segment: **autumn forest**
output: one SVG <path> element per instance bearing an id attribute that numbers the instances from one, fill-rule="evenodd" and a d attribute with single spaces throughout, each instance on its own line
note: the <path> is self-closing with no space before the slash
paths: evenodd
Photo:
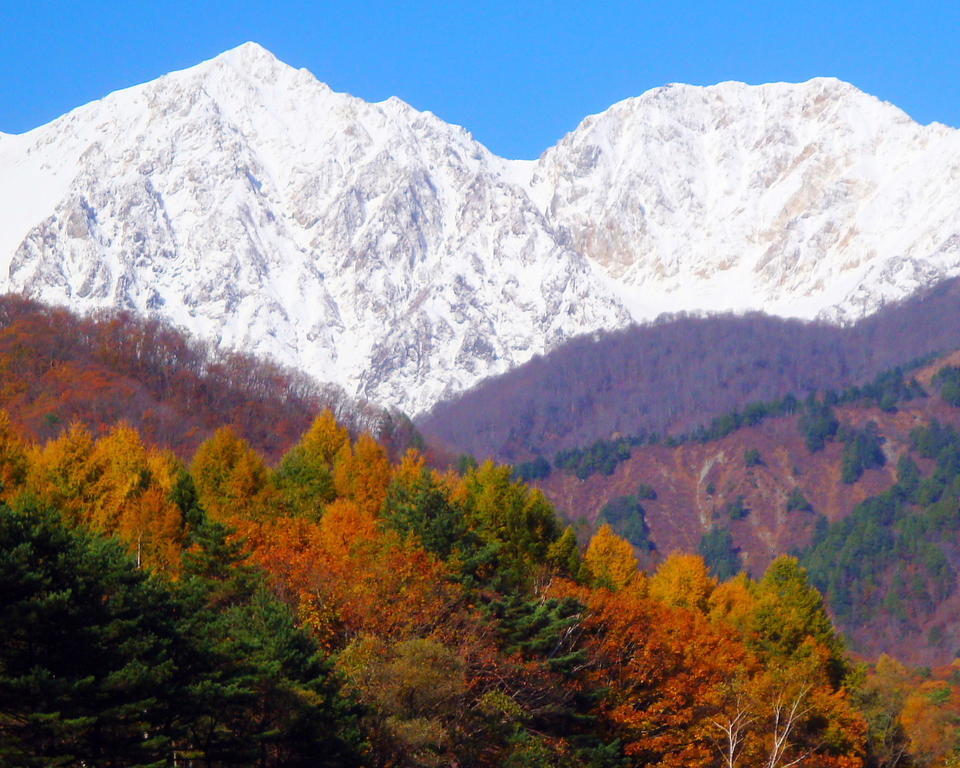
<path id="1" fill-rule="evenodd" d="M 720 571 L 700 554 L 674 550 L 653 559 L 615 528 L 626 506 L 586 529 L 559 512 L 545 493 L 522 480 L 512 466 L 432 451 L 400 415 L 349 412 L 335 394 L 287 386 L 290 374 L 241 358 L 215 360 L 156 327 L 116 315 L 86 321 L 10 298 L 1 306 L 0 497 L 0 766 L 397 766 L 610 768 L 631 766 L 904 768 L 959 765 L 960 666 L 912 668 L 885 654 L 870 659 L 853 654 L 800 559 L 780 554 L 760 572 Z M 631 503 L 650 503 L 654 489 L 640 486 Z M 216 425 L 219 402 L 231 404 Z"/>

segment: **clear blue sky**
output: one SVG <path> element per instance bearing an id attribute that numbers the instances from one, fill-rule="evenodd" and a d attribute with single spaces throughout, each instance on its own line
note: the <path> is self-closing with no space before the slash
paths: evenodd
<path id="1" fill-rule="evenodd" d="M 564 2 L 537 1 L 337 2 L 281 0 L 253 2 L 186 0 L 106 2 L 102 1 L 0 0 L 0 131 L 15 133 L 40 125 L 74 107 L 108 93 L 196 63 L 250 39 L 259 42 L 289 64 L 307 68 L 332 87 L 374 101 L 394 95 L 464 126 L 495 152 L 511 157 L 534 158 L 585 117 L 621 99 L 668 82 L 707 84 L 730 79 L 750 82 L 797 81 L 820 75 L 837 76 L 903 108 L 917 120 L 960 125 L 960 2 L 863 2 L 808 0 L 801 2 L 693 2 L 688 0 Z"/>

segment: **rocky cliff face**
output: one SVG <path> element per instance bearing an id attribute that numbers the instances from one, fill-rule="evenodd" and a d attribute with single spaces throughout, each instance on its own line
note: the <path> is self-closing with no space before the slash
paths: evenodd
<path id="1" fill-rule="evenodd" d="M 758 309 L 786 316 L 854 318 L 959 270 L 960 133 L 941 126 L 920 127 L 894 108 L 834 80 L 754 87 L 729 82 L 710 88 L 671 86 L 619 104 L 587 121 L 536 162 L 504 160 L 491 154 L 462 129 L 393 99 L 375 105 L 331 90 L 304 70 L 293 70 L 253 43 L 209 61 L 93 102 L 25 135 L 0 135 L 0 287 L 85 311 L 110 305 L 163 316 L 202 337 L 294 365 L 360 396 L 414 413 L 487 377 L 509 369 L 573 336 L 679 310 Z"/>
<path id="2" fill-rule="evenodd" d="M 1 274 L 6 288 L 81 309 L 116 306 L 163 315 L 203 337 L 280 359 L 370 399 L 415 411 L 490 374 L 501 372 L 576 333 L 627 322 L 626 312 L 592 272 L 586 259 L 560 240 L 524 190 L 506 179 L 505 165 L 462 130 L 394 99 L 375 105 L 330 90 L 305 71 L 290 69 L 257 45 L 248 44 L 210 61 L 80 108 L 51 124 L 0 144 L 4 197 Z"/>
<path id="3" fill-rule="evenodd" d="M 942 125 L 920 126 L 896 108 L 839 81 L 822 78 L 799 84 L 749 85 L 725 82 L 713 87 L 668 86 L 625 101 L 587 120 L 542 157 L 531 174 L 531 190 L 552 224 L 570 233 L 573 246 L 599 266 L 609 284 L 640 321 L 663 311 L 760 310 L 774 315 L 849 321 L 960 270 L 960 132 Z"/>

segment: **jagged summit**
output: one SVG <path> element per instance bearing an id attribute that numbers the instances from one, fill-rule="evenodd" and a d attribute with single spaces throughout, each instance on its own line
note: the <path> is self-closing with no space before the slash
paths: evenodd
<path id="1" fill-rule="evenodd" d="M 201 64 L 107 96 L 25 134 L 0 137 L 0 285 L 82 310 L 114 305 L 162 315 L 201 336 L 277 358 L 370 399 L 414 412 L 580 334 L 652 318 L 665 311 L 761 310 L 785 316 L 853 319 L 960 269 L 958 132 L 941 125 L 919 126 L 899 110 L 839 81 L 823 77 L 800 84 L 672 86 L 655 89 L 589 118 L 536 161 L 509 161 L 491 154 L 466 131 L 394 98 L 375 104 L 332 90 L 306 70 L 289 67 L 256 43 L 246 43 Z"/>
<path id="2" fill-rule="evenodd" d="M 332 91 L 304 70 L 289 68 L 255 45 L 245 46 L 194 67 L 106 97 L 19 138 L 15 148 L 0 147 L 3 204 L 0 214 L 0 271 L 8 288 L 85 310 L 112 304 L 163 315 L 202 336 L 278 358 L 371 399 L 415 411 L 490 374 L 504 370 L 579 332 L 624 324 L 630 318 L 593 273 L 585 257 L 568 249 L 521 189 L 501 179 L 503 164 L 462 130 L 394 99 L 376 105 Z"/>
<path id="3" fill-rule="evenodd" d="M 941 159 L 958 157 L 957 132 L 938 124 L 921 127 L 900 110 L 836 79 L 819 78 L 799 84 L 680 86 L 655 89 L 591 117 L 540 158 L 530 185 L 544 212 L 570 229 L 575 247 L 597 263 L 637 320 L 680 309 L 706 311 L 756 309 L 781 315 L 851 320 L 942 276 L 956 273 L 956 176 Z"/>

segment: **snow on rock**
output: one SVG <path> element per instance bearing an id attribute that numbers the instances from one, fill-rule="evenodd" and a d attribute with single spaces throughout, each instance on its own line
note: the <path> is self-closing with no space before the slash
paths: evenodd
<path id="1" fill-rule="evenodd" d="M 486 376 L 505 371 L 573 335 L 625 323 L 630 318 L 583 257 L 561 242 L 522 188 L 501 179 L 503 164 L 462 130 L 394 99 L 375 105 L 332 91 L 306 71 L 292 69 L 250 42 L 201 65 L 106 97 L 0 146 L 0 272 L 7 288 L 83 310 L 112 305 L 164 316 L 204 338 L 276 358 L 374 401 L 416 412 Z"/>
<path id="2" fill-rule="evenodd" d="M 920 126 L 896 109 L 836 80 L 755 86 L 727 82 L 713 87 L 667 86 L 615 105 L 583 124 L 535 162 L 496 158 L 465 131 L 393 98 L 375 105 L 333 91 L 308 72 L 286 66 L 257 44 L 247 43 L 208 62 L 111 95 L 23 135 L 0 135 L 0 287 L 82 310 L 116 306 L 163 316 L 199 336 L 297 366 L 358 396 L 416 413 L 490 375 L 505 371 L 575 335 L 649 319 L 665 311 L 762 310 L 779 315 L 851 320 L 960 270 L 960 132 L 940 125 Z"/>
<path id="3" fill-rule="evenodd" d="M 671 85 L 622 102 L 589 119 L 543 155 L 531 173 L 531 192 L 554 226 L 568 230 L 575 248 L 594 261 L 638 322 L 668 311 L 759 310 L 782 316 L 852 321 L 943 277 L 960 274 L 960 132 L 942 125 L 920 126 L 898 109 L 835 79 L 820 78 L 804 83 L 751 86 L 731 81 L 710 87 Z"/>

